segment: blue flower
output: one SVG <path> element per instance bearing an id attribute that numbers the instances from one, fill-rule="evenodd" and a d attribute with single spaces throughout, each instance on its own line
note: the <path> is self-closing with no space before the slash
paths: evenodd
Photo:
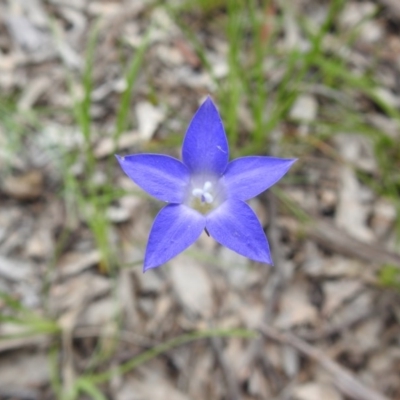
<path id="1" fill-rule="evenodd" d="M 207 98 L 195 114 L 188 128 L 183 142 L 182 161 L 169 156 L 157 154 L 140 154 L 116 157 L 124 171 L 137 185 L 149 194 L 160 200 L 168 203 L 156 217 L 151 230 L 144 260 L 144 270 L 157 267 L 171 259 L 195 242 L 204 230 L 218 242 L 232 250 L 255 261 L 272 264 L 272 260 L 268 242 L 261 225 L 253 211 L 245 202 L 269 188 L 282 178 L 296 160 L 262 156 L 252 156 L 240 158 L 229 162 L 229 152 L 227 139 L 219 113 L 211 99 Z"/>

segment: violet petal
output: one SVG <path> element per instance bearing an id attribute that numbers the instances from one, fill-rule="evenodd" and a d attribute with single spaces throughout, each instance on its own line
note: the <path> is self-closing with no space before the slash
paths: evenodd
<path id="1" fill-rule="evenodd" d="M 238 253 L 253 260 L 273 265 L 268 242 L 261 225 L 252 209 L 245 203 L 239 200 L 233 199 L 228 199 L 206 217 L 206 229 L 215 240 L 221 244 Z"/>
<path id="2" fill-rule="evenodd" d="M 136 154 L 138 155 L 116 156 L 124 172 L 138 185 L 149 194 L 160 200 L 171 203 L 182 203 L 186 195 L 186 192 L 190 178 L 189 172 L 186 166 L 180 161 L 172 157 L 158 154 Z"/>
<path id="3" fill-rule="evenodd" d="M 194 173 L 210 173 L 218 177 L 222 175 L 228 165 L 229 155 L 229 151 L 228 144 L 224 128 L 218 111 L 210 97 L 208 97 L 195 114 L 187 130 L 184 140 L 182 150 L 182 158 L 185 165 Z"/>
<path id="4" fill-rule="evenodd" d="M 144 265 L 144 272 L 148 269 L 157 267 L 166 262 L 184 250 L 196 241 L 205 227 L 205 217 L 198 212 L 184 205 L 173 204 L 169 204 L 161 210 L 156 217 L 151 230 L 146 250 Z"/>
<path id="5" fill-rule="evenodd" d="M 287 159 L 263 156 L 251 156 L 235 159 L 229 163 L 222 180 L 226 190 L 227 197 L 238 199 L 244 201 L 254 197 L 266 190 L 277 182 L 284 176 L 296 159 Z"/>

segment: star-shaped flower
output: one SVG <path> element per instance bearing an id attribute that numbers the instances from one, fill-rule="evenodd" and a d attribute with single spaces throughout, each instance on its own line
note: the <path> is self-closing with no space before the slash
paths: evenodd
<path id="1" fill-rule="evenodd" d="M 144 261 L 144 270 L 157 267 L 171 259 L 195 242 L 204 230 L 212 236 L 216 241 L 234 251 L 255 261 L 272 264 L 272 260 L 268 242 L 261 225 L 253 211 L 245 202 L 269 188 L 282 178 L 296 160 L 262 156 L 252 156 L 240 158 L 229 162 L 229 152 L 227 139 L 219 113 L 211 99 L 207 98 L 195 114 L 188 128 L 183 142 L 182 161 L 169 156 L 157 154 L 140 154 L 117 157 L 124 172 L 138 185 L 149 194 L 160 200 L 168 203 L 157 215 L 151 229 Z"/>

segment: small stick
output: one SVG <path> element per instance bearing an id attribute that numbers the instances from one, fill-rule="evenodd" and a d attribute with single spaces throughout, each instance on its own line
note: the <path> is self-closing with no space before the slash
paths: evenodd
<path id="1" fill-rule="evenodd" d="M 382 264 L 390 264 L 399 268 L 400 268 L 400 254 L 386 250 L 380 245 L 362 242 L 352 237 L 341 229 L 337 228 L 334 224 L 321 219 L 309 225 L 306 229 L 308 234 L 319 244 L 337 253 L 357 258 L 371 263 Z"/>
<path id="2" fill-rule="evenodd" d="M 221 338 L 214 337 L 210 339 L 210 340 L 218 362 L 223 373 L 226 382 L 228 397 L 231 400 L 241 400 L 241 396 L 239 386 L 235 378 L 234 374 L 232 370 L 229 366 L 223 353 L 222 347 L 222 343 Z"/>

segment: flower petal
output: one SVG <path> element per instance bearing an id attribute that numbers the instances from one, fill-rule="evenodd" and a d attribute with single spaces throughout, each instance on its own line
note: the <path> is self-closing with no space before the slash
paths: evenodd
<path id="1" fill-rule="evenodd" d="M 236 159 L 229 163 L 224 176 L 223 181 L 226 191 L 228 197 L 245 201 L 256 196 L 270 187 L 282 178 L 296 160 L 297 159 L 288 159 L 260 156 L 250 156 Z"/>
<path id="2" fill-rule="evenodd" d="M 225 170 L 228 163 L 229 155 L 229 151 L 228 144 L 225 132 L 219 113 L 209 96 L 195 114 L 187 130 L 184 140 L 182 150 L 182 158 L 185 165 L 194 173 L 210 173 L 217 176 L 222 175 Z"/>
<path id="3" fill-rule="evenodd" d="M 182 203 L 186 194 L 187 186 L 189 182 L 190 176 L 188 169 L 183 163 L 173 157 L 155 154 L 138 154 L 136 155 L 129 155 L 124 157 L 120 156 L 116 156 L 124 172 L 138 185 L 149 194 L 160 200 L 172 203 Z"/>
<path id="4" fill-rule="evenodd" d="M 148 269 L 157 267 L 166 262 L 184 250 L 197 240 L 205 226 L 205 217 L 196 211 L 184 205 L 174 204 L 169 204 L 160 211 L 155 220 L 152 227 L 147 245 L 144 263 L 144 272 Z"/>
<path id="5" fill-rule="evenodd" d="M 253 260 L 273 265 L 268 242 L 261 225 L 252 209 L 245 203 L 239 200 L 229 199 L 219 207 L 209 214 L 206 218 L 206 228 L 212 237 L 221 244 L 236 252 Z"/>

